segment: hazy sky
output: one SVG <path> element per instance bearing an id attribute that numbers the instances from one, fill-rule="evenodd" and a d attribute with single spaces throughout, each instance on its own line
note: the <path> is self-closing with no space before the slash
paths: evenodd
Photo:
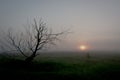
<path id="1" fill-rule="evenodd" d="M 38 19 L 42 17 L 42 19 L 46 22 L 48 26 L 54 28 L 55 31 L 62 30 L 70 28 L 73 33 L 69 34 L 61 43 L 60 42 L 56 48 L 56 49 L 63 50 L 78 50 L 78 46 L 82 44 L 87 46 L 88 48 L 88 50 L 120 50 L 120 0 L 0 0 L 0 29 L 5 29 L 11 27 L 19 29 L 20 28 L 27 24 L 28 21 L 32 22 L 33 18 L 37 18 Z"/>

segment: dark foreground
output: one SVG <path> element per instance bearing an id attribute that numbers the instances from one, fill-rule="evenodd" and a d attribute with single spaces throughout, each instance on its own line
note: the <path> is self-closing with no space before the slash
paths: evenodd
<path id="1" fill-rule="evenodd" d="M 77 62 L 74 62 L 76 61 L 70 59 L 72 61 L 64 61 L 67 59 L 55 60 L 45 60 L 35 61 L 31 63 L 25 63 L 24 61 L 17 59 L 10 59 L 6 58 L 8 59 L 0 59 L 0 80 L 33 80 L 70 80 L 68 79 L 75 80 L 120 80 L 120 61 L 119 59 L 99 60 L 85 59 L 87 60 L 81 60 Z"/>

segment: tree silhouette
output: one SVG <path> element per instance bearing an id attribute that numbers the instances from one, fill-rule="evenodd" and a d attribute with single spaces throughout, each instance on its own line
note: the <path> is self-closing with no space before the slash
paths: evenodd
<path id="1" fill-rule="evenodd" d="M 58 33 L 53 33 L 53 31 L 46 26 L 46 22 L 45 24 L 41 19 L 38 24 L 35 18 L 34 21 L 32 25 L 30 25 L 27 27 L 25 32 L 21 32 L 18 36 L 14 36 L 12 31 L 8 31 L 8 36 L 7 34 L 8 42 L 9 44 L 14 47 L 15 50 L 19 52 L 25 57 L 26 57 L 25 60 L 27 62 L 31 62 L 38 54 L 37 52 L 45 48 L 49 45 L 55 45 L 55 42 L 59 40 L 61 34 L 62 35 L 67 31 L 65 31 Z M 28 53 L 30 54 L 27 54 Z"/>

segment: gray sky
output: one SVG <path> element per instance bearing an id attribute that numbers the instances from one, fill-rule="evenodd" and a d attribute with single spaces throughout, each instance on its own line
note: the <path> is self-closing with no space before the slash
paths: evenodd
<path id="1" fill-rule="evenodd" d="M 56 49 L 61 50 L 78 50 L 78 46 L 82 44 L 87 46 L 88 48 L 88 50 L 120 50 L 120 4 L 120 0 L 0 0 L 0 29 L 6 29 L 10 27 L 17 28 L 17 29 L 22 28 L 23 28 L 23 25 L 26 25 L 28 21 L 32 22 L 33 18 L 37 18 L 38 19 L 42 17 L 43 19 L 47 24 L 49 26 L 53 28 L 53 30 L 57 31 L 66 29 L 71 28 L 71 30 L 73 33 L 68 35 L 61 43 L 60 42 L 56 48 Z"/>

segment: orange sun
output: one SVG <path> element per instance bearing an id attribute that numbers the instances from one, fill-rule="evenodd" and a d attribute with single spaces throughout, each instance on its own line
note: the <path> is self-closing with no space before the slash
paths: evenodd
<path id="1" fill-rule="evenodd" d="M 80 45 L 79 48 L 81 50 L 86 50 L 86 46 L 84 45 Z"/>

